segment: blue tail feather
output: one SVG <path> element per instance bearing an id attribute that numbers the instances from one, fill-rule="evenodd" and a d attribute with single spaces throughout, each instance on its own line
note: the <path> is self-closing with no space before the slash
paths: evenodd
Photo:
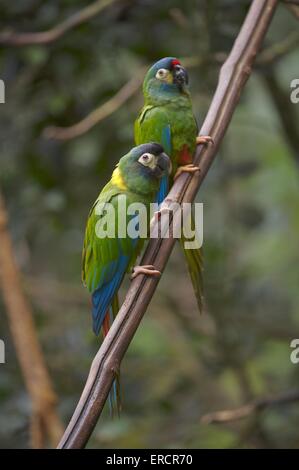
<path id="1" fill-rule="evenodd" d="M 156 202 L 160 205 L 165 198 L 168 192 L 168 177 L 166 174 L 161 180 L 159 190 L 156 198 Z"/>
<path id="2" fill-rule="evenodd" d="M 107 311 L 111 303 L 113 298 L 119 287 L 128 264 L 129 259 L 128 256 L 122 255 L 121 254 L 115 274 L 111 280 L 111 281 L 105 284 L 98 289 L 93 292 L 92 297 L 92 307 L 93 329 L 94 333 L 98 336 Z"/>

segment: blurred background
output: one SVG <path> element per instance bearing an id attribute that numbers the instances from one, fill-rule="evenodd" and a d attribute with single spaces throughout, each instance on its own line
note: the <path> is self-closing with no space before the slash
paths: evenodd
<path id="1" fill-rule="evenodd" d="M 119 419 L 111 419 L 106 408 L 87 446 L 92 448 L 299 448 L 299 400 L 266 407 L 241 419 L 210 424 L 207 413 L 241 407 L 258 399 L 271 399 L 299 389 L 299 366 L 290 361 L 290 342 L 299 336 L 298 242 L 299 224 L 299 120 L 299 106 L 290 102 L 290 82 L 298 77 L 299 49 L 298 22 L 290 10 L 280 4 L 263 48 L 215 161 L 198 195 L 198 201 L 204 203 L 205 312 L 199 315 L 182 255 L 176 246 L 154 297 L 122 364 L 123 411 Z M 133 144 L 133 123 L 143 102 L 139 80 L 142 68 L 165 56 L 178 56 L 188 68 L 195 115 L 200 125 L 207 111 L 216 86 L 221 63 L 230 50 L 251 2 L 246 0 L 128 0 L 112 2 L 97 15 L 48 43 L 21 45 L 0 43 L 0 77 L 6 84 L 5 104 L 0 104 L 0 185 L 9 217 L 9 229 L 24 290 L 32 308 L 38 335 L 58 400 L 58 415 L 66 425 L 81 394 L 91 362 L 101 341 L 92 334 L 89 297 L 81 283 L 81 250 L 88 211 L 119 159 Z M 0 448 L 25 448 L 29 446 L 31 406 L 17 358 L 4 302 L 0 291 L 0 337 L 6 344 L 6 364 L 0 364 Z M 88 5 L 87 0 L 21 0 L 17 2 L 1 0 L 1 32 L 35 32 L 48 30 Z M 113 97 L 130 80 L 128 99 L 88 131 L 65 139 L 49 126 L 71 127 Z M 122 296 L 129 284 L 125 281 Z"/>

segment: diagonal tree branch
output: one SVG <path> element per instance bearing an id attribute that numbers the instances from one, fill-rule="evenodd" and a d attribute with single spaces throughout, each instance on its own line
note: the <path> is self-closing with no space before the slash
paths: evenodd
<path id="1" fill-rule="evenodd" d="M 267 408 L 270 407 L 289 404 L 299 401 L 299 390 L 293 390 L 276 396 L 272 396 L 265 398 L 255 400 L 240 407 L 239 408 L 219 411 L 206 414 L 201 417 L 200 422 L 204 424 L 224 423 L 229 422 L 236 421 L 257 413 L 261 412 Z"/>
<path id="2" fill-rule="evenodd" d="M 40 32 L 32 32 L 20 33 L 12 31 L 5 31 L 0 34 L 0 45 L 22 46 L 40 44 L 48 44 L 57 40 L 70 30 L 83 23 L 86 22 L 97 15 L 108 6 L 120 0 L 97 0 L 74 14 L 54 27 L 46 31 Z"/>
<path id="3" fill-rule="evenodd" d="M 172 201 L 185 202 L 192 202 L 215 157 L 218 148 L 228 126 L 245 84 L 250 74 L 253 63 L 267 30 L 278 2 L 277 0 L 254 0 L 229 56 L 221 69 L 218 85 L 207 116 L 201 130 L 202 135 L 211 135 L 215 144 L 206 148 L 198 146 L 195 157 L 195 161 L 200 167 L 200 172 L 191 177 L 185 174 L 181 175 L 176 181 L 163 205 L 168 208 Z M 83 448 L 87 443 L 100 415 L 115 376 L 118 372 L 121 361 L 135 333 L 158 284 L 158 279 L 150 278 L 140 275 L 133 281 L 122 306 L 110 330 L 93 361 L 83 392 L 75 411 L 60 443 L 58 448 Z M 158 270 L 163 271 L 175 242 L 172 237 L 166 238 L 162 236 L 156 239 L 151 239 L 142 260 L 142 264 L 154 264 Z M 173 226 L 173 217 L 170 217 L 170 234 Z"/>

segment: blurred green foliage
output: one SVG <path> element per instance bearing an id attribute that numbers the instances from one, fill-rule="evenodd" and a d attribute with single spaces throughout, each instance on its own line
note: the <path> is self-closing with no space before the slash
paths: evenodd
<path id="1" fill-rule="evenodd" d="M 290 362 L 290 341 L 299 336 L 298 243 L 299 224 L 298 143 L 297 152 L 283 128 L 283 118 L 266 79 L 275 80 L 285 97 L 285 106 L 291 107 L 298 125 L 299 107 L 289 102 L 290 81 L 298 76 L 299 50 L 294 47 L 281 57 L 257 66 L 250 79 L 216 160 L 197 199 L 204 202 L 204 235 L 206 312 L 199 316 L 181 253 L 175 250 L 148 311 L 124 360 L 122 368 L 124 411 L 119 419 L 110 420 L 108 409 L 101 419 L 89 443 L 89 447 L 198 447 L 202 448 L 253 447 L 299 447 L 299 407 L 297 403 L 268 409 L 262 413 L 233 423 L 210 425 L 200 424 L 200 416 L 211 411 L 237 407 L 257 397 L 275 394 L 299 387 L 299 366 Z M 23 275 L 24 286 L 32 304 L 40 338 L 59 398 L 59 411 L 66 424 L 79 397 L 93 356 L 100 343 L 91 332 L 89 300 L 80 280 L 81 247 L 88 210 L 119 158 L 133 145 L 133 122 L 142 103 L 140 92 L 115 113 L 81 137 L 64 143 L 47 140 L 41 132 L 49 125 L 69 126 L 77 122 L 116 93 L 141 67 L 165 56 L 200 57 L 205 64 L 190 69 L 191 87 L 195 112 L 200 124 L 205 115 L 218 79 L 219 64 L 212 59 L 217 52 L 229 52 L 250 3 L 246 0 L 136 0 L 119 2 L 48 46 L 0 47 L 0 78 L 6 82 L 6 103 L 0 107 L 0 184 L 6 198 L 15 253 Z M 1 323 L 0 337 L 5 339 L 7 363 L 0 366 L 0 447 L 28 447 L 28 427 L 30 408 L 9 332 L 3 303 L 0 298 Z M 89 3 L 83 0 L 26 0 L 11 2 L 4 0 L 1 4 L 0 30 L 39 31 L 47 29 Z M 267 38 L 265 48 L 281 42 L 297 29 L 296 19 L 280 5 Z"/>

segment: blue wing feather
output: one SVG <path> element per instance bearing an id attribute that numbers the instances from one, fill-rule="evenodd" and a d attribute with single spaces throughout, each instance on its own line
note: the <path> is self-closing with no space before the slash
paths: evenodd
<path id="1" fill-rule="evenodd" d="M 171 131 L 170 124 L 162 129 L 161 142 L 165 152 L 169 155 L 171 155 Z M 168 175 L 165 175 L 162 179 L 160 185 L 158 193 L 156 199 L 156 201 L 159 205 L 164 200 L 168 192 L 169 186 L 169 181 Z"/>
<path id="2" fill-rule="evenodd" d="M 98 289 L 93 292 L 92 297 L 92 307 L 93 329 L 94 333 L 98 336 L 105 316 L 114 296 L 119 288 L 123 277 L 125 273 L 130 260 L 129 256 L 124 255 L 120 255 L 118 262 L 116 271 L 111 281 L 105 284 Z M 110 269 L 115 269 L 115 265 L 113 266 L 111 265 Z"/>
<path id="3" fill-rule="evenodd" d="M 161 142 L 165 152 L 169 155 L 171 155 L 172 146 L 171 145 L 171 131 L 170 124 L 162 129 Z"/>
<path id="4" fill-rule="evenodd" d="M 118 290 L 129 265 L 131 259 L 131 255 L 134 253 L 139 237 L 129 239 L 131 245 L 129 254 L 123 254 L 121 246 L 121 242 L 119 242 L 119 255 L 118 259 L 110 262 L 104 269 L 99 284 L 101 286 L 92 293 L 92 308 L 93 330 L 97 336 L 99 333 L 106 314 L 110 307 L 113 299 Z M 111 280 L 102 285 L 102 278 L 103 276 Z"/>
<path id="5" fill-rule="evenodd" d="M 165 198 L 168 192 L 168 177 L 166 174 L 161 180 L 161 181 L 158 193 L 156 197 L 156 202 L 160 205 Z"/>

